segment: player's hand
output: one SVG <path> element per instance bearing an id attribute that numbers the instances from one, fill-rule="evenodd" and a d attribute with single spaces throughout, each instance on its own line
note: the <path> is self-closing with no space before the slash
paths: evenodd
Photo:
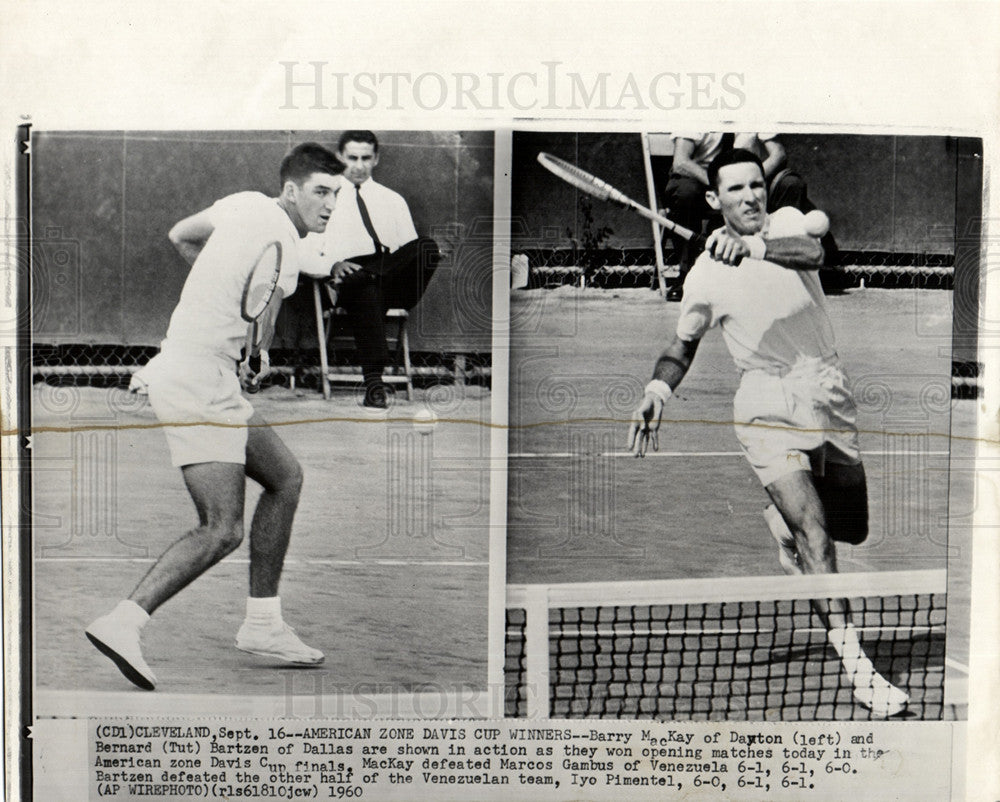
<path id="1" fill-rule="evenodd" d="M 261 381 L 271 373 L 271 369 L 268 350 L 261 350 L 258 356 L 248 356 L 239 366 L 239 380 L 245 391 L 252 394 L 258 392 L 261 388 Z"/>
<path id="2" fill-rule="evenodd" d="M 362 269 L 362 265 L 348 261 L 340 261 L 335 263 L 331 271 L 331 277 L 333 285 L 337 286 L 348 276 Z"/>
<path id="3" fill-rule="evenodd" d="M 653 451 L 658 451 L 659 445 L 658 436 L 664 404 L 660 398 L 650 393 L 646 393 L 640 405 L 633 414 L 628 437 L 628 449 L 636 457 L 644 457 L 651 443 Z"/>
<path id="4" fill-rule="evenodd" d="M 706 250 L 713 259 L 733 266 L 739 265 L 743 259 L 750 255 L 750 248 L 741 237 L 731 234 L 727 228 L 723 227 L 713 232 L 706 241 Z"/>

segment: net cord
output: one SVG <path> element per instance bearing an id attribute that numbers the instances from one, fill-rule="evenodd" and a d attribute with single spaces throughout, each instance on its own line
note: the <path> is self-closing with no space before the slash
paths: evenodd
<path id="1" fill-rule="evenodd" d="M 947 584 L 946 569 L 936 569 L 881 572 L 845 573 L 818 575 L 730 578 L 724 582 L 711 578 L 622 582 L 603 582 L 524 585 L 508 585 L 507 590 L 507 607 L 524 607 L 528 598 L 536 599 L 544 594 L 548 609 L 583 606 L 619 606 L 713 603 L 748 601 L 774 601 L 822 598 L 856 598 L 945 592 Z"/>

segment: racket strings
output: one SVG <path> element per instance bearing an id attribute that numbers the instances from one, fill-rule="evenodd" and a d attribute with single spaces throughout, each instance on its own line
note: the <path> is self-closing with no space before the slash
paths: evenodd
<path id="1" fill-rule="evenodd" d="M 254 322 L 263 314 L 274 293 L 280 275 L 282 251 L 280 242 L 272 242 L 266 246 L 256 261 L 251 271 L 244 289 L 241 312 L 244 319 L 248 322 Z"/>
<path id="2" fill-rule="evenodd" d="M 539 154 L 539 161 L 546 167 L 572 185 L 594 196 L 603 201 L 608 201 L 612 193 L 613 187 L 595 176 L 590 174 L 578 167 L 548 154 Z"/>

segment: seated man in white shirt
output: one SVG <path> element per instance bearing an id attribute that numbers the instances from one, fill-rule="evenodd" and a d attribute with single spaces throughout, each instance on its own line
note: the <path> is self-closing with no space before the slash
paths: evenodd
<path id="1" fill-rule="evenodd" d="M 336 154 L 344 168 L 340 200 L 322 238 L 318 238 L 320 255 L 315 268 L 306 271 L 314 275 L 329 275 L 338 292 L 338 303 L 347 313 L 347 321 L 353 333 L 364 378 L 364 406 L 384 409 L 388 404 L 382 375 L 389 362 L 384 316 L 388 308 L 411 309 L 419 302 L 441 257 L 434 239 L 417 237 L 407 203 L 402 196 L 375 181 L 371 175 L 379 159 L 379 144 L 374 132 L 345 131 L 340 137 Z"/>

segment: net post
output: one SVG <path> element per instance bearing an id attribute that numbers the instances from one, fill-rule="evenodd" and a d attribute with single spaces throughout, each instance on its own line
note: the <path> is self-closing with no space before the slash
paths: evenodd
<path id="1" fill-rule="evenodd" d="M 525 595 L 525 653 L 526 661 L 525 684 L 525 695 L 527 706 L 527 718 L 532 719 L 548 719 L 550 714 L 549 645 L 548 589 L 545 585 L 528 586 Z"/>

